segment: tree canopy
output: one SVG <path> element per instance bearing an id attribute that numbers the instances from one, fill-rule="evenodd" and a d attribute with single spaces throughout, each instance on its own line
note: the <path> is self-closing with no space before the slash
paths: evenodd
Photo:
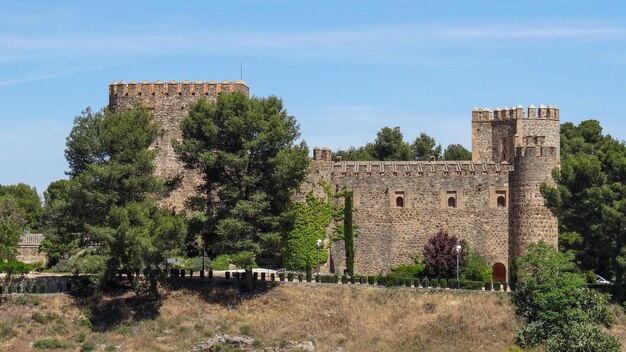
<path id="1" fill-rule="evenodd" d="M 559 249 L 573 252 L 582 269 L 593 271 L 603 276 L 610 277 L 614 276 L 618 283 L 622 282 L 623 270 L 626 265 L 626 186 L 626 147 L 623 141 L 619 141 L 608 135 L 603 135 L 599 122 L 595 120 L 582 121 L 578 126 L 568 122 L 561 125 L 561 168 L 553 173 L 557 186 L 553 187 L 543 185 L 541 189 L 547 205 L 555 214 L 559 221 Z"/>
<path id="2" fill-rule="evenodd" d="M 20 210 L 25 222 L 24 227 L 32 231 L 39 231 L 39 218 L 42 211 L 42 207 L 40 199 L 36 189 L 24 183 L 20 183 L 15 185 L 0 185 L 0 199 L 10 198 L 14 201 L 16 208 Z"/>
<path id="3" fill-rule="evenodd" d="M 294 117 L 289 115 L 284 108 L 281 100 L 275 97 L 261 98 L 250 98 L 241 93 L 221 94 L 214 103 L 201 100 L 189 107 L 189 115 L 181 121 L 182 140 L 173 142 L 175 149 L 186 168 L 197 170 L 202 175 L 202 182 L 199 188 L 199 195 L 190 199 L 190 205 L 196 210 L 204 213 L 204 240 L 213 255 L 225 253 L 233 254 L 244 252 L 256 255 L 273 255 L 279 253 L 281 234 L 284 230 L 285 215 L 291 204 L 291 192 L 298 187 L 307 174 L 309 165 L 308 148 L 304 142 L 295 143 L 299 136 L 299 128 Z"/>
<path id="4" fill-rule="evenodd" d="M 116 276 L 118 270 L 124 271 L 132 284 L 138 289 L 140 273 L 150 281 L 150 293 L 157 296 L 156 285 L 167 256 L 181 247 L 185 232 L 185 225 L 183 219 L 167 211 L 157 208 L 156 202 L 164 193 L 163 181 L 154 176 L 154 159 L 157 151 L 148 149 L 158 134 L 158 126 L 151 122 L 150 114 L 145 109 L 135 108 L 127 110 L 113 112 L 108 111 L 93 113 L 88 109 L 74 119 L 74 127 L 67 141 L 66 157 L 70 166 L 70 179 L 58 181 L 51 184 L 45 194 L 46 202 L 44 217 L 49 234 L 41 247 L 48 250 L 53 259 L 69 255 L 68 251 L 94 243 L 100 244 L 107 257 L 106 280 Z"/>
<path id="5" fill-rule="evenodd" d="M 20 209 L 13 198 L 0 198 L 0 263 L 14 260 L 17 253 L 17 248 L 24 225 L 25 226 L 26 222 Z"/>
<path id="6" fill-rule="evenodd" d="M 395 128 L 385 127 L 378 132 L 375 140 L 361 147 L 351 147 L 345 150 L 339 150 L 335 152 L 335 156 L 340 156 L 342 160 L 351 161 L 372 161 L 376 160 L 387 161 L 398 161 L 413 160 L 430 161 L 433 156 L 436 161 L 442 158 L 442 148 L 440 144 L 437 144 L 434 138 L 425 133 L 421 133 L 412 144 L 405 142 L 400 127 L 393 127 Z M 471 152 L 459 144 L 451 144 L 444 150 L 443 157 L 446 160 L 471 160 Z"/>
<path id="7" fill-rule="evenodd" d="M 579 272 L 573 260 L 573 254 L 560 252 L 543 242 L 529 244 L 528 253 L 516 260 L 517 282 L 512 298 L 517 314 L 525 319 L 526 325 L 518 330 L 518 341 L 522 347 L 531 348 L 545 344 L 549 351 L 619 351 L 619 341 L 601 330 L 599 325 L 610 326 L 615 319 L 607 305 L 608 297 L 587 289 L 584 275 Z"/>

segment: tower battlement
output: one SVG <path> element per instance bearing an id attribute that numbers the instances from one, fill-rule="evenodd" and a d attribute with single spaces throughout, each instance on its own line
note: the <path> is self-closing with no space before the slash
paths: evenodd
<path id="1" fill-rule="evenodd" d="M 167 82 L 155 81 L 157 82 L 149 82 L 145 81 L 141 82 L 112 82 L 109 86 L 109 97 L 158 96 L 215 96 L 223 92 L 242 92 L 247 95 L 249 92 L 249 88 L 244 81 L 240 81 L 235 82 L 227 81 L 218 82 L 214 81 L 203 82 L 203 81 L 190 82 L 186 81 L 180 82 L 173 81 Z"/>
<path id="2" fill-rule="evenodd" d="M 472 121 L 481 122 L 486 122 L 521 119 L 540 119 L 559 120 L 560 116 L 559 107 L 551 105 L 549 106 L 540 105 L 538 109 L 535 105 L 530 105 L 525 112 L 523 106 L 519 105 L 516 107 L 495 108 L 492 112 L 489 108 L 474 108 L 472 111 Z"/>

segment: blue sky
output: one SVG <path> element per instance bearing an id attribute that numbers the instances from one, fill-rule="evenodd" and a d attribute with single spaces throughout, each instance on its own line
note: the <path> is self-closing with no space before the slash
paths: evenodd
<path id="1" fill-rule="evenodd" d="M 290 1 L 226 1 L 0 1 L 0 184 L 28 183 L 43 192 L 50 182 L 65 177 L 64 145 L 75 115 L 88 106 L 98 109 L 108 104 L 108 84 L 113 81 L 238 80 L 242 63 L 244 79 L 255 96 L 277 95 L 283 99 L 289 112 L 300 121 L 302 137 L 311 146 L 328 146 L 334 149 L 361 145 L 374 139 L 377 131 L 384 126 L 400 126 L 408 142 L 423 131 L 444 145 L 458 142 L 469 148 L 471 108 L 539 104 L 560 106 L 562 121 L 600 120 L 605 131 L 622 140 L 626 137 L 626 125 L 623 121 L 626 90 L 626 2 L 555 1 L 545 2 L 473 1 Z"/>

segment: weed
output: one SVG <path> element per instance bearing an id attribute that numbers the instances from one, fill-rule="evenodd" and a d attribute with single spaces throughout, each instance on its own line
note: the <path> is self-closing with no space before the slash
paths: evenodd
<path id="1" fill-rule="evenodd" d="M 80 351 L 83 352 L 90 352 L 95 350 L 96 348 L 95 344 L 92 342 L 85 342 L 81 347 Z"/>
<path id="2" fill-rule="evenodd" d="M 59 340 L 55 338 L 51 339 L 50 338 L 48 339 L 44 339 L 36 341 L 33 343 L 33 347 L 37 349 L 42 349 L 46 350 L 53 349 L 68 349 L 72 348 L 72 344 L 68 342 L 63 341 L 59 341 Z"/>
<path id="3" fill-rule="evenodd" d="M 115 333 L 118 335 L 129 335 L 132 333 L 132 329 L 130 326 L 123 324 L 119 324 L 115 329 Z"/>
<path id="4" fill-rule="evenodd" d="M 111 345 L 108 345 L 105 347 L 105 351 L 116 351 L 116 350 L 115 346 Z"/>
<path id="5" fill-rule="evenodd" d="M 241 334 L 248 335 L 250 332 L 250 326 L 246 324 L 239 326 L 239 330 Z"/>
<path id="6" fill-rule="evenodd" d="M 51 321 L 55 320 L 59 317 L 57 314 L 50 312 L 46 313 L 45 315 L 39 312 L 34 312 L 31 317 L 34 321 L 40 324 L 44 325 Z"/>
<path id="7" fill-rule="evenodd" d="M 3 342 L 9 340 L 17 335 L 17 332 L 8 324 L 4 323 L 0 323 L 0 342 Z"/>
<path id="8" fill-rule="evenodd" d="M 85 341 L 86 335 L 85 333 L 81 332 L 77 337 L 77 342 L 81 343 Z"/>

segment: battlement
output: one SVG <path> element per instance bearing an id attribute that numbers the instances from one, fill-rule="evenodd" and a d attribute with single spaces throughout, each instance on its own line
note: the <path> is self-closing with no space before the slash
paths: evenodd
<path id="1" fill-rule="evenodd" d="M 432 162 L 422 161 L 346 161 L 344 162 L 334 162 L 331 171 L 332 176 L 337 177 L 342 177 L 365 176 L 369 177 L 390 176 L 467 176 L 479 174 L 487 174 L 496 175 L 512 173 L 514 170 L 513 166 L 506 162 L 500 163 L 476 163 L 469 161 L 436 161 Z"/>
<path id="2" fill-rule="evenodd" d="M 559 120 L 560 116 L 559 107 L 551 105 L 549 106 L 540 105 L 538 109 L 534 105 L 530 105 L 525 114 L 524 109 L 520 104 L 516 107 L 496 108 L 492 111 L 487 108 L 480 109 L 475 107 L 472 111 L 472 121 L 483 122 L 502 121 L 506 120 L 527 119 L 538 119 Z"/>
<path id="3" fill-rule="evenodd" d="M 145 81 L 141 82 L 112 82 L 109 86 L 109 93 L 110 97 L 125 96 L 173 96 L 177 95 L 182 96 L 216 96 L 223 92 L 242 92 L 247 95 L 249 92 L 249 88 L 245 82 L 241 80 L 236 82 L 225 81 L 219 82 L 212 81 L 206 82 L 199 81 L 195 82 L 190 82 L 186 81 L 180 82 L 173 81 L 167 82 L 155 81 L 157 82 L 149 82 Z"/>
<path id="4" fill-rule="evenodd" d="M 549 147 L 537 145 L 533 146 L 524 146 L 515 148 L 515 158 L 530 157 L 541 157 L 545 156 L 550 157 L 557 158 L 558 155 L 556 147 Z"/>

